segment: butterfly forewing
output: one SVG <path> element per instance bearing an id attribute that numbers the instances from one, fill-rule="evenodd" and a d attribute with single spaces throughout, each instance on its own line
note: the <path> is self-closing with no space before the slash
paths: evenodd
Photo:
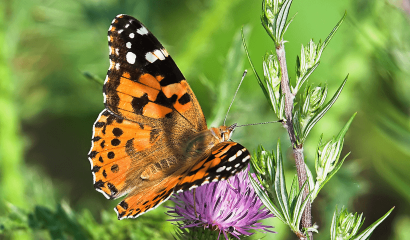
<path id="1" fill-rule="evenodd" d="M 202 130 L 206 129 L 206 122 L 199 104 L 196 98 L 184 77 L 166 50 L 148 29 L 140 22 L 134 18 L 126 15 L 118 15 L 113 21 L 108 33 L 109 46 L 110 52 L 110 66 L 104 86 L 105 102 L 106 107 L 116 114 L 130 120 L 139 121 L 141 116 L 155 119 L 172 118 L 175 113 L 183 116 L 191 127 L 197 130 Z"/>

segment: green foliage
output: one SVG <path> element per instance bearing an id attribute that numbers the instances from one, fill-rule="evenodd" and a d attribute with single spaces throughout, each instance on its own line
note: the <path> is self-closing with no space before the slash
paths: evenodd
<path id="1" fill-rule="evenodd" d="M 340 211 L 336 208 L 333 217 L 331 229 L 331 240 L 348 240 L 352 239 L 357 240 L 364 240 L 369 239 L 371 235 L 377 226 L 393 211 L 394 207 L 390 209 L 387 213 L 367 228 L 360 233 L 358 231 L 364 223 L 363 213 L 359 215 L 350 213 L 343 206 Z"/>
<path id="2" fill-rule="evenodd" d="M 302 234 L 299 229 L 302 214 L 309 199 L 310 195 L 303 202 L 303 191 L 299 189 L 299 186 L 297 180 L 297 175 L 294 176 L 289 193 L 287 190 L 283 166 L 283 160 L 281 152 L 280 142 L 278 139 L 276 155 L 274 152 L 267 152 L 261 146 L 251 160 L 252 168 L 262 186 L 260 186 L 250 174 L 251 183 L 264 205 L 280 220 L 284 223 L 287 224 L 296 235 L 301 236 Z"/>
<path id="3" fill-rule="evenodd" d="M 171 229 L 168 225 L 164 213 L 165 209 L 161 207 L 157 214 L 150 217 L 142 217 L 135 221 L 131 220 L 119 221 L 110 213 L 106 211 L 102 211 L 101 216 L 101 223 L 97 222 L 88 210 L 83 210 L 82 213 L 76 213 L 72 211 L 68 204 L 63 202 L 62 204 L 58 204 L 54 209 L 42 206 L 36 206 L 32 212 L 27 212 L 11 204 L 8 204 L 8 215 L 0 218 L 0 233 L 4 236 L 10 236 L 19 231 L 27 231 L 35 235 L 41 236 L 41 233 L 47 233 L 51 239 L 77 239 L 75 240 L 94 239 L 96 240 L 103 239 L 169 239 Z"/>
<path id="4" fill-rule="evenodd" d="M 270 0 L 266 1 L 262 1 L 262 12 L 261 21 L 263 26 L 269 35 L 275 43 L 276 46 L 283 44 L 283 36 L 293 19 L 293 18 L 287 22 L 287 19 L 289 12 L 290 7 L 292 3 L 292 0 Z"/>
<path id="5" fill-rule="evenodd" d="M 299 91 L 300 88 L 303 84 L 318 66 L 320 62 L 319 62 L 323 51 L 329 43 L 344 20 L 346 16 L 346 11 L 345 13 L 324 41 L 323 44 L 320 39 L 317 45 L 311 40 L 305 48 L 302 44 L 301 51 L 301 57 L 297 56 L 296 69 L 296 86 L 292 89 L 292 93 L 295 94 Z"/>
<path id="6" fill-rule="evenodd" d="M 301 144 L 305 143 L 306 138 L 311 130 L 315 125 L 327 112 L 331 108 L 338 98 L 347 80 L 347 76 L 346 78 L 331 99 L 323 106 L 324 97 L 327 92 L 327 88 L 322 89 L 315 91 L 315 89 L 307 94 L 303 95 L 301 99 L 304 103 L 300 108 L 304 114 L 301 114 L 297 111 L 295 111 L 295 115 L 294 122 L 295 130 L 298 137 L 298 143 Z M 310 91 L 308 86 L 306 92 Z M 319 91 L 319 96 L 317 95 Z"/>
<path id="7" fill-rule="evenodd" d="M 264 57 L 263 63 L 264 77 L 264 81 L 263 88 L 264 92 L 268 92 L 269 99 L 272 107 L 279 120 L 280 119 L 284 119 L 284 105 L 285 103 L 283 94 L 281 93 L 280 76 L 280 70 L 278 61 L 276 57 L 273 53 L 266 53 Z"/>
<path id="8" fill-rule="evenodd" d="M 86 239 L 86 236 L 80 226 L 76 220 L 74 215 L 68 207 L 67 205 L 61 206 L 63 205 L 58 205 L 54 211 L 49 209 L 45 207 L 39 206 L 35 207 L 34 211 L 28 215 L 28 225 L 31 229 L 36 230 L 42 229 L 48 231 L 52 239 L 67 239 L 69 235 L 74 239 Z"/>
<path id="9" fill-rule="evenodd" d="M 289 82 L 284 46 L 283 35 L 293 18 L 285 26 L 291 1 L 282 2 L 278 1 L 264 0 L 262 10 L 262 24 L 267 32 L 274 42 L 276 47 L 276 56 L 270 53 L 265 55 L 263 65 L 265 79 L 263 83 L 257 73 L 252 63 L 244 38 L 243 41 L 244 47 L 258 83 L 277 116 L 284 121 L 284 125 L 288 130 L 296 162 L 297 173 L 291 185 L 290 193 L 287 192 L 284 174 L 280 144 L 277 144 L 277 154 L 266 152 L 263 147 L 259 148 L 251 163 L 262 186 L 251 178 L 254 189 L 265 205 L 273 213 L 295 233 L 299 239 L 311 238 L 313 232 L 317 232 L 316 226 L 306 225 L 300 230 L 300 221 L 303 213 L 305 218 L 311 219 L 310 205 L 324 186 L 335 174 L 341 167 L 347 155 L 339 162 L 339 158 L 343 147 L 344 137 L 356 114 L 353 115 L 335 138 L 325 144 L 322 143 L 322 136 L 320 139 L 315 160 L 316 182 L 314 180 L 311 172 L 304 161 L 303 145 L 310 131 L 335 103 L 347 81 L 347 77 L 328 103 L 324 104 L 327 94 L 327 86 L 319 84 L 316 88 L 311 85 L 305 87 L 304 93 L 299 94 L 299 89 L 317 67 L 323 51 L 345 18 L 346 14 L 338 22 L 324 42 L 317 45 L 311 40 L 306 48 L 302 46 L 301 58 L 297 57 L 296 78 L 296 87 L 292 88 Z M 344 222 L 341 227 L 336 225 L 337 220 L 333 221 L 332 233 L 333 239 L 336 239 L 335 232 L 347 231 L 342 234 L 344 239 L 349 239 L 356 234 L 362 223 L 361 216 L 357 218 L 350 215 L 345 219 L 347 212 L 342 211 L 342 214 L 337 213 L 338 222 Z M 391 211 L 377 221 L 363 233 L 359 235 L 359 239 L 366 239 L 371 233 L 388 215 Z M 309 194 L 304 195 L 305 184 L 309 184 Z M 295 97 L 300 101 L 294 102 Z M 298 179 L 301 184 L 296 184 Z M 289 121 L 294 124 L 285 123 Z M 306 206 L 308 211 L 304 212 Z"/>
<path id="10" fill-rule="evenodd" d="M 317 196 L 319 192 L 324 186 L 334 175 L 341 167 L 348 154 L 339 162 L 340 155 L 343 147 L 344 139 L 345 135 L 351 124 L 356 114 L 354 114 L 349 120 L 336 137 L 324 144 L 322 142 L 322 137 L 320 138 L 316 154 L 315 162 L 316 182 L 313 179 L 312 173 L 306 165 L 310 190 L 312 194 L 311 198 L 312 202 Z"/>

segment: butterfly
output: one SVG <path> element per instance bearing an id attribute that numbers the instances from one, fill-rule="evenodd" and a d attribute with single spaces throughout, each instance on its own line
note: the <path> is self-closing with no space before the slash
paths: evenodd
<path id="1" fill-rule="evenodd" d="M 103 90 L 105 108 L 99 115 L 93 126 L 92 146 L 88 155 L 92 170 L 94 187 L 108 199 L 115 199 L 127 195 L 114 209 L 119 219 L 134 218 L 153 209 L 166 200 L 175 192 L 189 190 L 208 183 L 227 179 L 247 166 L 251 156 L 247 149 L 238 143 L 229 140 L 237 124 L 208 129 L 203 112 L 191 88 L 169 54 L 152 33 L 140 22 L 133 17 L 121 14 L 113 20 L 108 32 L 108 39 L 110 66 L 104 83 Z"/>

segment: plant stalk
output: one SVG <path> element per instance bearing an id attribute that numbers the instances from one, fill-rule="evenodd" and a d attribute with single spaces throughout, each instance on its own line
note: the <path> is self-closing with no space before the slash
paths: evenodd
<path id="1" fill-rule="evenodd" d="M 293 125 L 293 104 L 295 96 L 292 93 L 290 89 L 289 78 L 287 68 L 285 52 L 284 44 L 283 42 L 276 46 L 276 52 L 278 59 L 280 67 L 281 73 L 281 87 L 282 93 L 285 97 L 285 113 L 286 121 L 283 122 L 284 127 L 287 129 L 290 140 L 292 145 L 293 151 L 295 158 L 298 180 L 300 189 L 307 180 L 307 175 L 305 167 L 303 151 L 303 146 L 297 144 L 295 131 Z M 308 228 L 312 226 L 311 205 L 310 200 L 306 206 L 303 213 L 302 218 L 302 228 Z M 303 194 L 303 199 L 304 201 L 309 193 L 308 185 L 306 185 Z M 313 240 L 313 236 L 312 232 L 309 232 L 309 239 Z M 299 236 L 300 239 L 307 239 L 303 236 Z"/>

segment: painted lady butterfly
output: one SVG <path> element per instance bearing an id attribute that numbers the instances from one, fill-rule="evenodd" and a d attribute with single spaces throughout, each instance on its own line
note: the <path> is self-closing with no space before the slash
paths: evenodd
<path id="1" fill-rule="evenodd" d="M 108 32 L 110 66 L 105 81 L 103 89 L 105 109 L 100 113 L 93 127 L 92 147 L 88 155 L 92 168 L 94 187 L 108 199 L 115 199 L 128 194 L 115 208 L 119 219 L 134 218 L 153 209 L 169 198 L 173 192 L 189 190 L 210 182 L 227 179 L 247 166 L 250 158 L 248 150 L 238 143 L 229 140 L 236 125 L 208 129 L 202 110 L 193 92 L 182 74 L 166 50 L 148 29 L 134 17 L 119 14 L 112 22 Z"/>

